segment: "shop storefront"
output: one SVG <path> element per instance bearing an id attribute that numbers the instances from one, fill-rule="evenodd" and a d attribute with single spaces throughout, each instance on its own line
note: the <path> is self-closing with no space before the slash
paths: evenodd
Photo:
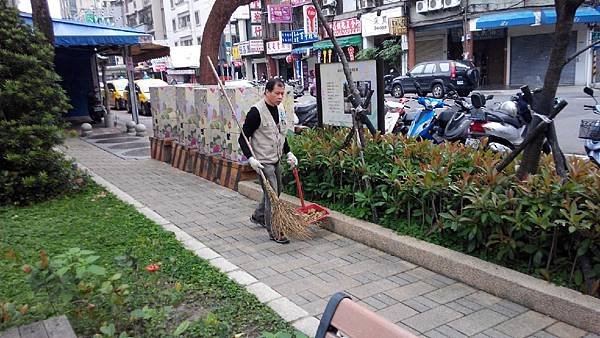
<path id="1" fill-rule="evenodd" d="M 314 42 L 319 41 L 319 36 L 315 33 L 307 34 L 304 29 L 297 29 L 299 30 L 287 31 L 282 31 L 280 34 L 280 40 L 284 43 L 291 43 L 292 47 L 291 56 L 292 54 L 294 78 L 301 80 L 305 88 L 308 88 L 310 70 L 314 70 L 315 59 L 312 54 L 313 46 Z"/>
<path id="2" fill-rule="evenodd" d="M 245 68 L 246 78 L 253 79 L 258 79 L 267 78 L 267 61 L 264 52 L 264 44 L 263 40 L 259 40 L 250 40 L 241 42 L 236 45 L 238 49 L 239 53 L 245 64 Z"/>
<path id="3" fill-rule="evenodd" d="M 451 21 L 442 23 L 418 27 L 415 28 L 415 53 L 416 63 L 435 60 L 458 59 L 462 59 L 463 52 L 462 41 L 462 21 Z M 458 39 L 453 39 L 452 36 L 458 36 Z"/>
<path id="4" fill-rule="evenodd" d="M 347 18 L 349 19 L 336 20 L 331 23 L 330 26 L 339 45 L 342 49 L 348 61 L 354 61 L 355 57 L 359 50 L 363 48 L 362 27 L 361 20 L 354 18 Z M 316 60 L 317 63 L 328 63 L 339 62 L 340 59 L 333 47 L 332 43 L 328 37 L 327 32 L 322 30 L 323 40 L 312 45 L 315 50 Z"/>
<path id="5" fill-rule="evenodd" d="M 292 45 L 287 43 L 282 43 L 279 41 L 270 41 L 266 43 L 266 52 L 268 60 L 270 65 L 274 65 L 269 68 L 275 68 L 270 72 L 273 76 L 277 75 L 287 79 L 293 78 L 293 67 L 292 62 L 288 63 L 286 59 L 290 54 L 292 50 Z"/>
<path id="6" fill-rule="evenodd" d="M 317 63 L 332 63 L 340 61 L 338 54 L 335 51 L 332 42 L 329 40 L 324 40 L 314 44 L 313 48 L 317 57 Z M 356 54 L 361 48 L 363 39 L 361 35 L 354 35 L 337 38 L 337 41 L 348 61 L 354 61 Z"/>
<path id="7" fill-rule="evenodd" d="M 389 9 L 364 14 L 360 17 L 363 42 L 363 48 L 370 48 L 383 45 L 384 41 L 389 40 L 402 44 L 404 50 L 408 49 L 406 32 L 395 35 L 391 26 L 397 20 L 406 29 L 407 18 L 404 15 L 404 7 L 397 7 Z M 406 52 L 400 57 L 398 61 L 392 64 L 387 62 L 384 66 L 384 73 L 388 73 L 391 68 L 404 74 L 407 70 Z"/>
<path id="8" fill-rule="evenodd" d="M 474 39 L 474 53 L 476 64 L 481 68 L 482 80 L 483 85 L 492 85 L 500 83 L 505 85 L 518 86 L 524 84 L 532 86 L 541 86 L 553 44 L 554 25 L 556 21 L 556 15 L 554 9 L 521 9 L 521 10 L 481 15 L 479 18 L 473 19 L 470 25 Z M 589 43 L 591 34 L 589 24 L 600 22 L 600 12 L 591 7 L 582 7 L 577 10 L 572 31 L 567 49 L 567 56 L 572 54 Z M 564 66 L 561 76 L 560 85 L 584 85 L 590 83 L 593 65 L 592 51 L 586 51 L 575 60 Z"/>

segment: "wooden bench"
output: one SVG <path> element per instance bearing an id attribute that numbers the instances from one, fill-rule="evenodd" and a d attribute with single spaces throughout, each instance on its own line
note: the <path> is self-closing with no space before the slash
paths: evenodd
<path id="1" fill-rule="evenodd" d="M 36 322 L 16 328 L 12 328 L 0 333 L 0 338 L 73 338 L 77 337 L 70 324 L 66 316 L 62 314 L 62 316 L 50 318 L 45 320 Z"/>
<path id="2" fill-rule="evenodd" d="M 345 293 L 340 292 L 333 295 L 329 301 L 322 316 L 315 338 L 335 338 L 339 337 L 338 332 L 342 337 L 357 338 L 369 338 L 373 337 L 382 338 L 416 338 L 416 336 L 392 323 L 381 316 L 361 306 L 355 302 Z"/>

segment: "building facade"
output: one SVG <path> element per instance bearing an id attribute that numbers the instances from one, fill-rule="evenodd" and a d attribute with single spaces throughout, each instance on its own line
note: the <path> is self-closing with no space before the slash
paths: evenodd
<path id="1" fill-rule="evenodd" d="M 542 84 L 553 42 L 554 25 L 556 21 L 554 1 L 542 0 L 519 1 L 515 0 L 488 1 L 482 0 L 428 0 L 428 1 L 410 1 L 410 27 L 408 37 L 409 53 L 408 62 L 409 66 L 428 60 L 453 59 L 466 59 L 471 61 L 481 70 L 481 84 L 485 87 L 495 87 L 518 86 L 525 84 L 538 86 Z M 591 35 L 596 23 L 600 21 L 600 13 L 595 8 L 582 6 L 577 12 L 567 54 L 571 54 L 591 42 Z M 584 85 L 591 82 L 593 51 L 589 50 L 581 55 L 574 61 L 565 66 L 561 78 L 561 85 Z"/>
<path id="2" fill-rule="evenodd" d="M 159 0 L 120 0 L 124 2 L 124 6 L 125 26 L 136 28 L 153 35 L 154 39 L 159 40 L 163 40 L 167 38 L 164 15 L 163 1 Z"/>

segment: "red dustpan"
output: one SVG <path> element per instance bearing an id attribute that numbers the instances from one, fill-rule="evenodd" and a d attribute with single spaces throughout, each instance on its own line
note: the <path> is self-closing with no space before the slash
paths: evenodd
<path id="1" fill-rule="evenodd" d="M 309 223 L 314 223 L 319 221 L 329 216 L 329 211 L 325 208 L 317 204 L 312 203 L 307 205 L 305 205 L 301 183 L 300 181 L 297 167 L 293 167 L 293 176 L 294 174 L 296 184 L 298 197 L 300 198 L 301 203 L 301 207 L 295 210 L 301 213 L 309 216 Z"/>

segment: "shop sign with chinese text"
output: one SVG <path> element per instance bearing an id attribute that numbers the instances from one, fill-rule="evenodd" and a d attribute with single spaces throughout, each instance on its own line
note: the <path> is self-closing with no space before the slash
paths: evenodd
<path id="1" fill-rule="evenodd" d="M 304 5 L 303 8 L 304 31 L 308 35 L 318 35 L 318 21 L 316 9 L 313 5 Z"/>
<path id="2" fill-rule="evenodd" d="M 267 5 L 268 15 L 268 23 L 292 23 L 292 9 L 291 5 L 287 4 L 273 4 Z"/>
<path id="3" fill-rule="evenodd" d="M 348 18 L 350 19 L 337 20 L 332 22 L 330 26 L 333 30 L 334 36 L 341 36 L 361 34 L 361 21 L 356 18 Z M 328 37 L 327 33 L 328 32 L 324 31 L 324 38 Z"/>
<path id="4" fill-rule="evenodd" d="M 238 45 L 239 54 L 242 56 L 247 55 L 254 55 L 261 54 L 264 50 L 263 40 L 250 40 L 248 41 L 240 42 Z"/>
<path id="5" fill-rule="evenodd" d="M 279 41 L 268 41 L 270 42 L 266 42 L 266 53 L 269 54 L 275 54 L 290 53 L 292 50 L 292 45 L 288 43 L 282 43 Z"/>
<path id="6" fill-rule="evenodd" d="M 395 36 L 407 34 L 407 17 L 404 16 L 402 17 L 393 18 L 389 19 L 390 33 L 392 35 L 397 35 Z"/>

